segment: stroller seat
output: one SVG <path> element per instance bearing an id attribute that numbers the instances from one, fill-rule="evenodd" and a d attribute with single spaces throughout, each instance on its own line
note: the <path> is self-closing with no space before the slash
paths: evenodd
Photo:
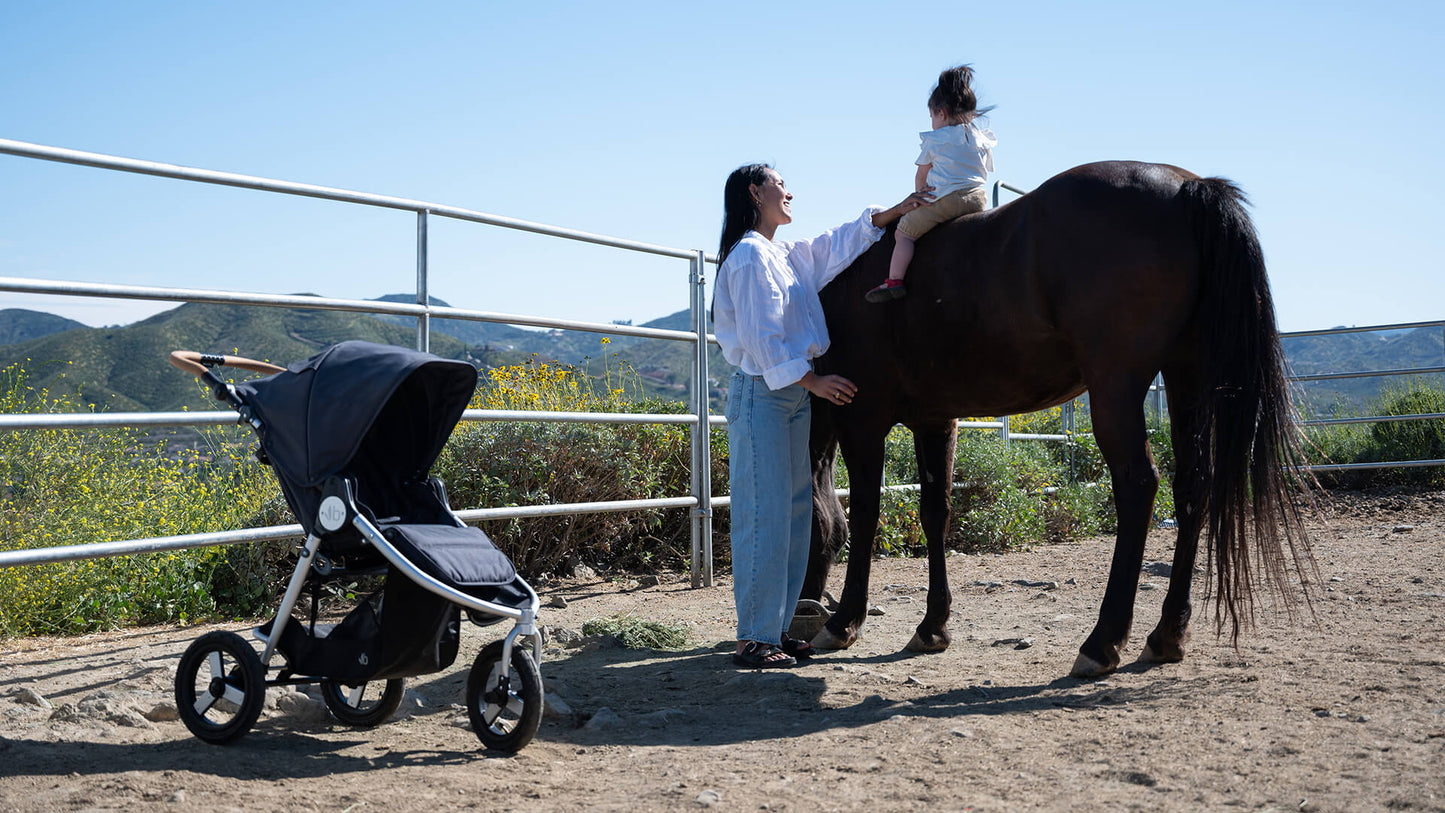
<path id="1" fill-rule="evenodd" d="M 528 606 L 532 598 L 521 586 L 513 563 L 481 530 L 470 526 L 459 527 L 428 524 L 396 524 L 383 527 L 383 535 L 409 560 L 429 575 L 450 586 L 483 600 L 517 608 Z M 487 624 L 492 621 L 482 618 L 473 618 L 479 623 Z"/>
<path id="2" fill-rule="evenodd" d="M 486 534 L 477 528 L 427 524 L 396 524 L 383 527 L 383 534 L 408 559 L 428 574 L 449 585 L 461 589 L 476 587 L 493 587 L 511 583 L 517 575 L 514 565 L 506 555 L 496 548 Z"/>

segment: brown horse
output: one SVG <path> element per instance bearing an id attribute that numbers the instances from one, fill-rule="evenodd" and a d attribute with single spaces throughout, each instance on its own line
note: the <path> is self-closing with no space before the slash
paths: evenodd
<path id="1" fill-rule="evenodd" d="M 845 584 L 837 609 L 813 644 L 834 650 L 854 644 L 866 615 L 869 571 L 878 519 L 885 434 L 898 422 L 913 430 L 921 486 L 920 517 L 930 553 L 927 610 L 908 649 L 934 652 L 948 647 L 950 603 L 944 556 L 958 417 L 1027 413 L 1057 405 L 1088 390 L 1095 439 L 1109 469 L 1117 508 L 1117 539 L 1100 614 L 1071 671 L 1076 676 L 1098 676 L 1117 669 L 1129 636 L 1148 526 L 1159 480 L 1147 442 L 1143 403 L 1150 383 L 1161 371 L 1166 384 L 1177 468 L 1173 487 L 1179 527 L 1172 572 L 1160 620 L 1139 659 L 1152 663 L 1182 660 L 1191 612 L 1191 584 L 1201 530 L 1207 535 L 1218 630 L 1252 622 L 1256 587 L 1270 585 L 1292 606 L 1286 582 L 1291 565 L 1303 581 L 1313 564 L 1292 495 L 1301 458 L 1262 253 L 1241 192 L 1232 183 L 1165 165 L 1111 161 L 1085 165 L 1058 175 L 1014 202 L 940 226 L 917 243 L 905 298 L 884 304 L 865 304 L 864 293 L 884 278 L 893 246 L 890 233 L 821 292 L 833 345 L 816 368 L 851 378 L 860 390 L 850 406 L 813 402 L 814 542 L 805 598 L 818 598 L 847 533 L 832 479 L 834 452 L 841 448 L 853 486 L 846 528 L 852 532 Z"/>

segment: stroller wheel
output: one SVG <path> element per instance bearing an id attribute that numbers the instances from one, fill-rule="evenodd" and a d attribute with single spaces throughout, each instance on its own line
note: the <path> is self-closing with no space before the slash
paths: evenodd
<path id="1" fill-rule="evenodd" d="M 472 727 L 485 747 L 514 753 L 529 743 L 539 728 L 543 707 L 542 681 L 539 669 L 529 650 L 522 646 L 513 646 L 510 665 L 502 662 L 503 641 L 496 641 L 482 649 L 472 667 L 467 684 L 467 704 Z"/>
<path id="2" fill-rule="evenodd" d="M 398 708 L 404 696 L 405 681 L 401 679 L 365 682 L 354 685 L 344 684 L 330 679 L 322 680 L 320 684 L 324 701 L 331 713 L 342 723 L 357 727 L 372 727 L 386 721 Z"/>
<path id="3" fill-rule="evenodd" d="M 175 694 L 178 713 L 187 727 L 196 737 L 213 744 L 227 744 L 246 734 L 258 719 L 264 702 L 265 684 L 265 668 L 256 652 L 245 639 L 233 632 L 218 631 L 205 634 L 191 644 L 181 658 L 175 680 Z"/>

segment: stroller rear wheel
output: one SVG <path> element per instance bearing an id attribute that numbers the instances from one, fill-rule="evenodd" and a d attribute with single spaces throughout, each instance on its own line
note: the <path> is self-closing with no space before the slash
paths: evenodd
<path id="1" fill-rule="evenodd" d="M 485 747 L 514 753 L 529 743 L 539 728 L 543 707 L 543 692 L 540 671 L 530 651 L 523 646 L 514 646 L 509 665 L 502 662 L 503 641 L 496 641 L 483 648 L 477 657 L 469 675 L 467 690 L 467 704 L 472 727 Z"/>
<path id="2" fill-rule="evenodd" d="M 384 722 L 397 710 L 404 696 L 405 681 L 401 679 L 365 682 L 354 685 L 350 685 L 327 679 L 320 682 L 324 702 L 333 715 L 342 723 L 357 727 L 372 727 Z"/>
<path id="3" fill-rule="evenodd" d="M 265 668 L 256 652 L 244 638 L 234 632 L 216 631 L 202 636 L 191 644 L 181 658 L 175 680 L 175 694 L 178 713 L 187 727 L 196 737 L 213 744 L 227 744 L 246 734 L 258 719 L 264 702 L 265 684 Z"/>

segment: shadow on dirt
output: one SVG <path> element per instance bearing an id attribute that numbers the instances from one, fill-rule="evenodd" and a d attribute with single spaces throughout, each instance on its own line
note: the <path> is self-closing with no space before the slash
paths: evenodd
<path id="1" fill-rule="evenodd" d="M 940 691 L 916 681 L 886 676 L 911 659 L 931 656 L 906 652 L 860 657 L 824 654 L 793 669 L 747 670 L 732 666 L 728 644 L 721 648 L 672 653 L 614 648 L 581 653 L 551 661 L 544 674 L 571 693 L 567 701 L 581 710 L 572 727 L 557 723 L 542 732 L 550 739 L 579 744 L 688 745 L 726 745 L 765 739 L 800 737 L 822 731 L 859 728 L 895 718 L 956 718 L 962 725 L 971 716 L 1024 715 L 1061 708 L 1070 710 L 1103 709 L 1176 696 L 1182 690 L 1178 680 L 1165 674 L 1145 685 L 1123 688 L 1064 676 L 1045 683 L 1006 686 L 985 683 Z M 586 718 L 605 706 L 621 719 L 603 727 Z M 1145 664 L 1131 664 L 1120 671 L 1139 673 L 1151 671 Z"/>
<path id="2" fill-rule="evenodd" d="M 478 742 L 471 735 L 457 737 L 458 751 L 443 750 L 379 753 L 369 758 L 341 753 L 366 743 L 362 740 L 323 739 L 292 731 L 267 730 L 262 723 L 245 738 L 230 746 L 208 746 L 190 738 L 155 744 L 119 744 L 84 742 L 53 742 L 18 739 L 6 741 L 10 747 L 3 753 L 7 776 L 67 776 L 106 775 L 131 771 L 152 772 L 170 771 L 199 773 L 242 780 L 268 780 L 310 778 L 406 766 L 466 765 L 491 756 L 480 750 L 465 750 Z M 281 752 L 289 758 L 281 765 L 274 757 Z"/>
<path id="3" fill-rule="evenodd" d="M 824 654 L 795 669 L 749 671 L 732 666 L 729 648 L 701 648 L 678 653 L 611 646 L 564 654 L 544 663 L 544 677 L 578 711 L 570 718 L 546 719 L 536 741 L 585 746 L 612 745 L 705 746 L 802 737 L 818 732 L 855 729 L 898 718 L 953 718 L 963 727 L 970 717 L 1031 714 L 1056 709 L 1109 709 L 1178 695 L 1189 688 L 1164 675 L 1144 686 L 1125 689 L 1064 677 L 1047 682 L 1016 685 L 981 684 L 941 691 L 884 675 L 921 656 L 906 652 L 861 657 Z M 372 738 L 366 730 L 349 731 L 336 724 L 307 724 L 280 716 L 261 721 L 246 737 L 229 746 L 209 746 L 187 737 L 160 743 L 59 742 L 21 739 L 0 740 L 0 758 L 10 776 L 60 776 L 141 772 L 186 771 L 245 780 L 301 779 L 399 767 L 460 765 L 512 756 L 482 751 L 471 730 L 440 722 L 453 717 L 467 671 L 454 669 L 410 687 L 434 710 L 418 716 L 441 723 L 450 747 L 402 751 L 387 747 L 383 725 Z M 1142 664 L 1124 670 L 1141 673 Z M 598 714 L 605 707 L 617 716 Z"/>

